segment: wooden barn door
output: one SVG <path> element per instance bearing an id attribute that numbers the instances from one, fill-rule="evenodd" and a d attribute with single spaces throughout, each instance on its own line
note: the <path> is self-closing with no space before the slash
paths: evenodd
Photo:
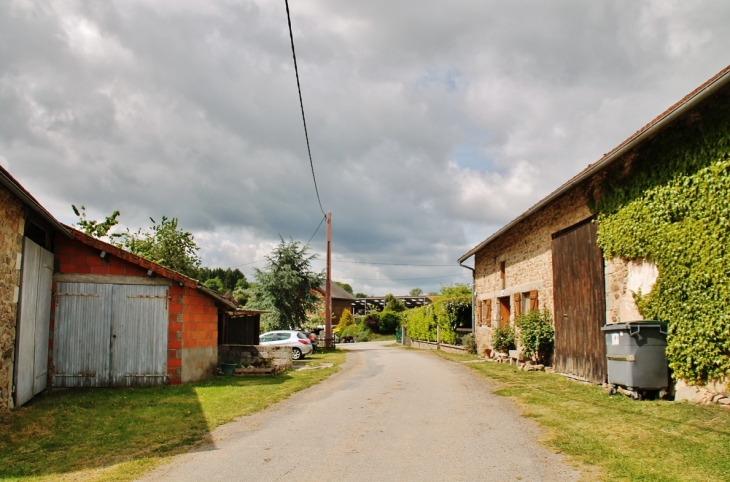
<path id="1" fill-rule="evenodd" d="M 596 243 L 596 223 L 586 222 L 554 235 L 552 244 L 555 320 L 555 364 L 557 372 L 571 374 L 598 383 L 605 382 L 606 372 L 605 343 L 600 329 L 605 323 L 605 290 L 604 267 L 602 254 Z"/>
<path id="2" fill-rule="evenodd" d="M 47 378 L 50 315 L 52 279 L 54 255 L 26 237 L 24 244 L 20 308 L 17 336 L 16 379 L 15 406 L 21 406 L 35 395 L 46 388 Z"/>

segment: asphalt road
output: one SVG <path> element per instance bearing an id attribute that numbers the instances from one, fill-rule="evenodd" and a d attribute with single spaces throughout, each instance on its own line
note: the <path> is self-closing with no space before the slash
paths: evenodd
<path id="1" fill-rule="evenodd" d="M 218 428 L 213 432 L 211 445 L 192 453 L 176 457 L 173 462 L 154 471 L 142 480 L 197 481 L 219 480 L 262 481 L 398 481 L 415 479 L 419 481 L 489 481 L 493 480 L 552 481 L 578 480 L 578 473 L 564 463 L 562 457 L 548 451 L 535 442 L 540 433 L 534 422 L 521 418 L 510 400 L 492 394 L 488 381 L 462 365 L 441 359 L 428 353 L 385 346 L 382 342 L 342 345 L 350 351 L 343 370 L 329 379 L 264 411 Z"/>

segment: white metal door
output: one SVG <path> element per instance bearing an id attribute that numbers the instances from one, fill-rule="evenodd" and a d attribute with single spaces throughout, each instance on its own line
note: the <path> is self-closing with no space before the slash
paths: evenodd
<path id="1" fill-rule="evenodd" d="M 164 286 L 97 284 L 88 283 L 59 283 L 54 342 L 54 386 L 61 387 L 156 385 L 165 384 L 167 367 L 168 288 Z"/>
<path id="2" fill-rule="evenodd" d="M 166 376 L 168 321 L 168 290 L 166 286 L 120 285 L 115 285 L 113 291 L 112 314 L 111 367 L 111 386 L 152 385 L 164 383 Z"/>
<path id="3" fill-rule="evenodd" d="M 23 269 L 21 283 L 20 313 L 17 331 L 16 382 L 16 390 L 15 405 L 20 406 L 27 402 L 36 394 L 46 388 L 47 380 L 48 351 L 52 277 L 54 255 L 26 237 L 23 256 Z"/>
<path id="4" fill-rule="evenodd" d="M 58 283 L 55 321 L 53 359 L 54 365 L 53 386 L 58 387 L 92 387 L 109 386 L 112 284 L 78 283 Z"/>

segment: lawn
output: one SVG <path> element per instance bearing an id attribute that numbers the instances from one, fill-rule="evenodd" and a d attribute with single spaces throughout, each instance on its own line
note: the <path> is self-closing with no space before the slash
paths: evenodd
<path id="1" fill-rule="evenodd" d="M 684 402 L 650 401 L 635 402 L 621 395 L 609 396 L 599 387 L 568 380 L 561 376 L 542 372 L 523 372 L 510 365 L 485 362 L 465 365 L 497 383 L 497 395 L 512 397 L 516 400 L 526 416 L 535 420 L 546 429 L 546 435 L 541 442 L 559 452 L 569 455 L 578 461 L 599 469 L 590 476 L 605 480 L 697 481 L 730 480 L 730 410 L 715 406 L 698 406 Z M 476 357 L 438 352 L 440 356 L 455 361 L 473 361 Z"/>
<path id="2" fill-rule="evenodd" d="M 217 426 L 265 408 L 332 375 L 345 360 L 345 352 L 337 350 L 308 356 L 304 361 L 311 365 L 334 363 L 333 367 L 316 370 L 297 371 L 274 377 L 216 377 L 193 384 L 148 388 L 102 389 L 78 389 L 47 392 L 15 411 L 0 415 L 0 481 L 19 480 L 25 481 L 48 480 L 121 481 L 130 480 L 167 461 L 171 456 L 185 451 L 204 442 L 206 434 Z"/>

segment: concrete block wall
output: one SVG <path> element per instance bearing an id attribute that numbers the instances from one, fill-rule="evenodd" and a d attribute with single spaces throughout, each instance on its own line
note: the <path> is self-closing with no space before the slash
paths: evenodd
<path id="1" fill-rule="evenodd" d="M 553 300 L 553 280 L 551 243 L 553 234 L 589 218 L 592 214 L 587 205 L 587 199 L 584 188 L 575 188 L 554 202 L 528 217 L 475 254 L 475 295 L 477 301 L 491 300 L 491 320 L 481 320 L 477 309 L 476 338 L 479 353 L 484 353 L 485 348 L 491 348 L 491 332 L 500 323 L 498 297 L 510 296 L 510 324 L 515 320 L 515 294 L 537 290 L 539 309 L 547 308 L 551 313 L 554 309 Z M 505 262 L 505 277 L 503 290 L 500 269 L 501 262 Z"/>
<path id="2" fill-rule="evenodd" d="M 21 259 L 22 251 L 25 213 L 22 203 L 4 187 L 0 186 L 0 412 L 12 408 L 13 367 L 15 354 L 17 311 L 19 294 Z"/>

